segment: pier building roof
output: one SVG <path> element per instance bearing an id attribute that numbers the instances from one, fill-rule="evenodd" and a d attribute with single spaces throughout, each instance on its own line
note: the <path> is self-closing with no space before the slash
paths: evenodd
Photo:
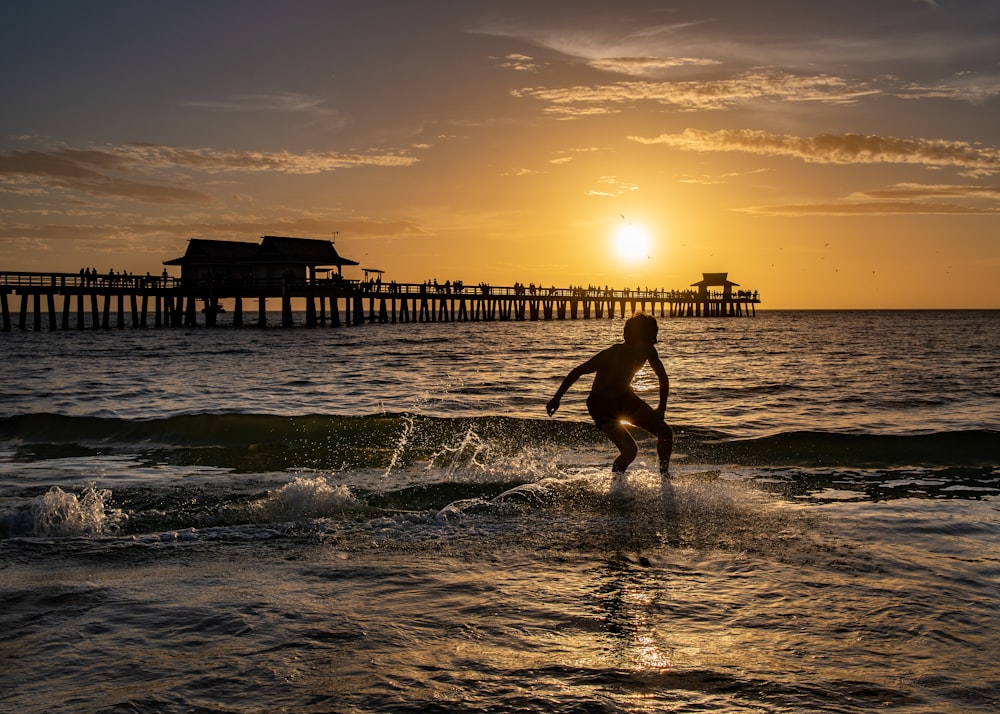
<path id="1" fill-rule="evenodd" d="M 259 244 L 247 242 L 192 238 L 189 242 L 184 256 L 163 262 L 164 265 L 192 266 L 197 265 L 237 265 L 252 262 L 259 248 Z"/>
<path id="2" fill-rule="evenodd" d="M 722 273 L 703 273 L 703 280 L 691 284 L 692 287 L 740 286 L 739 284 L 729 280 L 727 271 Z"/>
<path id="3" fill-rule="evenodd" d="M 189 266 L 242 266 L 272 264 L 309 266 L 333 266 L 358 265 L 358 262 L 340 256 L 330 240 L 275 236 L 263 236 L 261 243 L 190 238 L 184 256 L 163 262 L 164 265 Z"/>
<path id="4" fill-rule="evenodd" d="M 335 266 L 358 265 L 358 262 L 340 256 L 331 241 L 327 240 L 276 236 L 263 236 L 254 262 L 275 262 L 285 264 L 299 264 L 311 266 Z"/>

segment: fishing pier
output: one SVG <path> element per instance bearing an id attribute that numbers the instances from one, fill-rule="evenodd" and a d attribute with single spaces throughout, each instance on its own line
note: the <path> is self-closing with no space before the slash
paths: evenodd
<path id="1" fill-rule="evenodd" d="M 397 323 L 523 321 L 614 318 L 641 311 L 662 317 L 727 317 L 754 316 L 760 295 L 755 291 L 737 290 L 725 273 L 703 273 L 703 279 L 682 290 L 523 286 L 464 285 L 460 282 L 384 283 L 378 270 L 367 269 L 363 280 L 346 280 L 341 273 L 342 266 L 359 264 L 339 256 L 329 241 L 265 236 L 261 244 L 191 239 L 186 256 L 163 263 L 182 266 L 182 277 L 114 274 L 101 275 L 88 270 L 75 273 L 0 272 L 0 307 L 3 331 L 18 330 L 41 330 L 214 327 L 223 323 L 218 316 L 233 311 L 224 323 L 236 327 L 295 326 L 293 303 L 303 307 L 305 328 Z M 280 320 L 268 315 L 268 300 L 281 305 Z"/>

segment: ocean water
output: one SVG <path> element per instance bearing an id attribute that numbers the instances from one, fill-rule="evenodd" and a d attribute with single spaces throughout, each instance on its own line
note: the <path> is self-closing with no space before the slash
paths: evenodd
<path id="1" fill-rule="evenodd" d="M 995 712 L 1000 704 L 1000 312 L 759 312 L 756 318 L 660 319 L 659 351 L 672 381 L 667 416 L 677 435 L 671 480 L 658 478 L 652 440 L 639 435 L 640 456 L 624 477 L 611 477 L 614 449 L 587 420 L 583 380 L 571 389 L 554 419 L 543 410 L 566 371 L 621 336 L 622 320 L 374 325 L 338 328 L 0 332 L 0 712 L 360 712 L 365 711 L 726 712 Z M 655 401 L 656 378 L 643 370 L 636 391 Z"/>

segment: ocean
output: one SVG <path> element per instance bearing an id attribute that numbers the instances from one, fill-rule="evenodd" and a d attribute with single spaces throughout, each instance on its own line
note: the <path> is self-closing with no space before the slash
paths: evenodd
<path id="1" fill-rule="evenodd" d="M 666 417 L 677 433 L 671 480 L 658 478 L 653 440 L 639 434 L 639 457 L 623 478 L 609 472 L 615 450 L 587 419 L 585 379 L 569 390 L 555 418 L 544 407 L 569 369 L 621 337 L 622 319 L 364 325 L 338 328 L 153 329 L 0 332 L 0 710 L 12 712 L 870 712 L 996 712 L 1000 704 L 1000 311 L 765 311 L 752 318 L 660 318 L 659 352 L 672 382 Z M 638 393 L 655 402 L 657 381 L 647 367 L 634 382 Z"/>

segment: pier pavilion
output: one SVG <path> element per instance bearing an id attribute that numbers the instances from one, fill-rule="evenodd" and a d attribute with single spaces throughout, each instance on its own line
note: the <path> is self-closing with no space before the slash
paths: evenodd
<path id="1" fill-rule="evenodd" d="M 474 289 L 460 283 L 386 283 L 379 279 L 345 280 L 341 268 L 359 263 L 339 255 L 331 241 L 265 235 L 260 243 L 191 239 L 184 256 L 163 263 L 181 268 L 181 276 L 138 276 L 29 272 L 0 272 L 0 306 L 3 331 L 12 330 L 14 313 L 20 330 L 31 330 L 86 329 L 217 326 L 222 300 L 229 300 L 233 308 L 231 326 L 268 326 L 266 300 L 281 300 L 281 326 L 295 325 L 292 300 L 305 304 L 305 327 L 396 323 L 564 320 L 612 318 L 642 311 L 662 317 L 726 317 L 753 316 L 760 300 L 758 291 L 734 290 L 727 273 L 705 273 L 702 280 L 683 290 L 648 290 L 477 285 Z M 256 302 L 256 320 L 246 320 L 245 307 Z M 19 297 L 18 310 L 12 314 L 13 296 Z"/>

